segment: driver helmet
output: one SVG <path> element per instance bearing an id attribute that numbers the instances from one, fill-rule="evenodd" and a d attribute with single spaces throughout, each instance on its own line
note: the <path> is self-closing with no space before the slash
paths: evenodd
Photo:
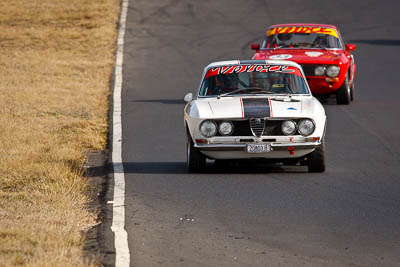
<path id="1" fill-rule="evenodd" d="M 290 33 L 281 33 L 279 34 L 278 34 L 277 38 L 279 39 L 277 40 L 284 41 L 288 41 L 292 39 L 292 34 Z"/>

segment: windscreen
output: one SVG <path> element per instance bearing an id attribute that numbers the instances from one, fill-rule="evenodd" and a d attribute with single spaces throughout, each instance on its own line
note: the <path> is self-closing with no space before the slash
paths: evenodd
<path id="1" fill-rule="evenodd" d="M 283 27 L 273 28 L 268 30 L 266 38 L 261 48 L 342 48 L 338 35 L 335 29 L 319 27 L 305 27 Z"/>
<path id="2" fill-rule="evenodd" d="M 201 86 L 199 93 L 199 96 L 210 96 L 244 94 L 309 94 L 307 86 L 301 72 L 298 68 L 292 66 L 272 65 L 235 65 L 233 66 L 223 66 L 209 69 L 206 74 Z"/>

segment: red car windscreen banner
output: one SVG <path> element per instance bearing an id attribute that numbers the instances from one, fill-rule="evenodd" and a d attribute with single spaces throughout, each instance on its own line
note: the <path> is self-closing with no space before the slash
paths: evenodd
<path id="1" fill-rule="evenodd" d="M 335 29 L 329 28 L 320 27 L 304 26 L 290 26 L 288 27 L 282 27 L 272 28 L 267 31 L 267 37 L 273 35 L 277 34 L 294 33 L 309 33 L 322 34 L 326 34 L 331 35 L 337 38 L 338 38 L 338 35 Z"/>

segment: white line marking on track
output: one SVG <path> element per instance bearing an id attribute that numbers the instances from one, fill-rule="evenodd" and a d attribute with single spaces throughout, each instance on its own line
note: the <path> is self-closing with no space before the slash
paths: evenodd
<path id="1" fill-rule="evenodd" d="M 124 171 L 122 163 L 122 131 L 121 108 L 122 71 L 124 37 L 125 33 L 128 4 L 128 0 L 122 0 L 122 8 L 120 16 L 118 37 L 117 42 L 116 62 L 115 71 L 115 80 L 113 92 L 113 117 L 112 158 L 114 173 L 114 189 L 113 212 L 113 216 L 111 229 L 114 233 L 115 237 L 115 266 L 118 267 L 130 266 L 130 253 L 128 245 L 128 235 L 125 229 L 125 180 Z"/>

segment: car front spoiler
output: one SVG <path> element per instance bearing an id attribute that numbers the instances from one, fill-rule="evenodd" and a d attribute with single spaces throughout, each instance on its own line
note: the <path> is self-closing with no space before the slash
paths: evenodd
<path id="1" fill-rule="evenodd" d="M 201 151 L 246 151 L 247 147 L 247 143 L 243 143 L 239 144 L 195 144 L 194 147 L 199 149 Z M 271 150 L 274 151 L 292 151 L 304 149 L 313 149 L 317 147 L 322 143 L 319 142 L 306 142 L 302 143 L 271 143 Z"/>

